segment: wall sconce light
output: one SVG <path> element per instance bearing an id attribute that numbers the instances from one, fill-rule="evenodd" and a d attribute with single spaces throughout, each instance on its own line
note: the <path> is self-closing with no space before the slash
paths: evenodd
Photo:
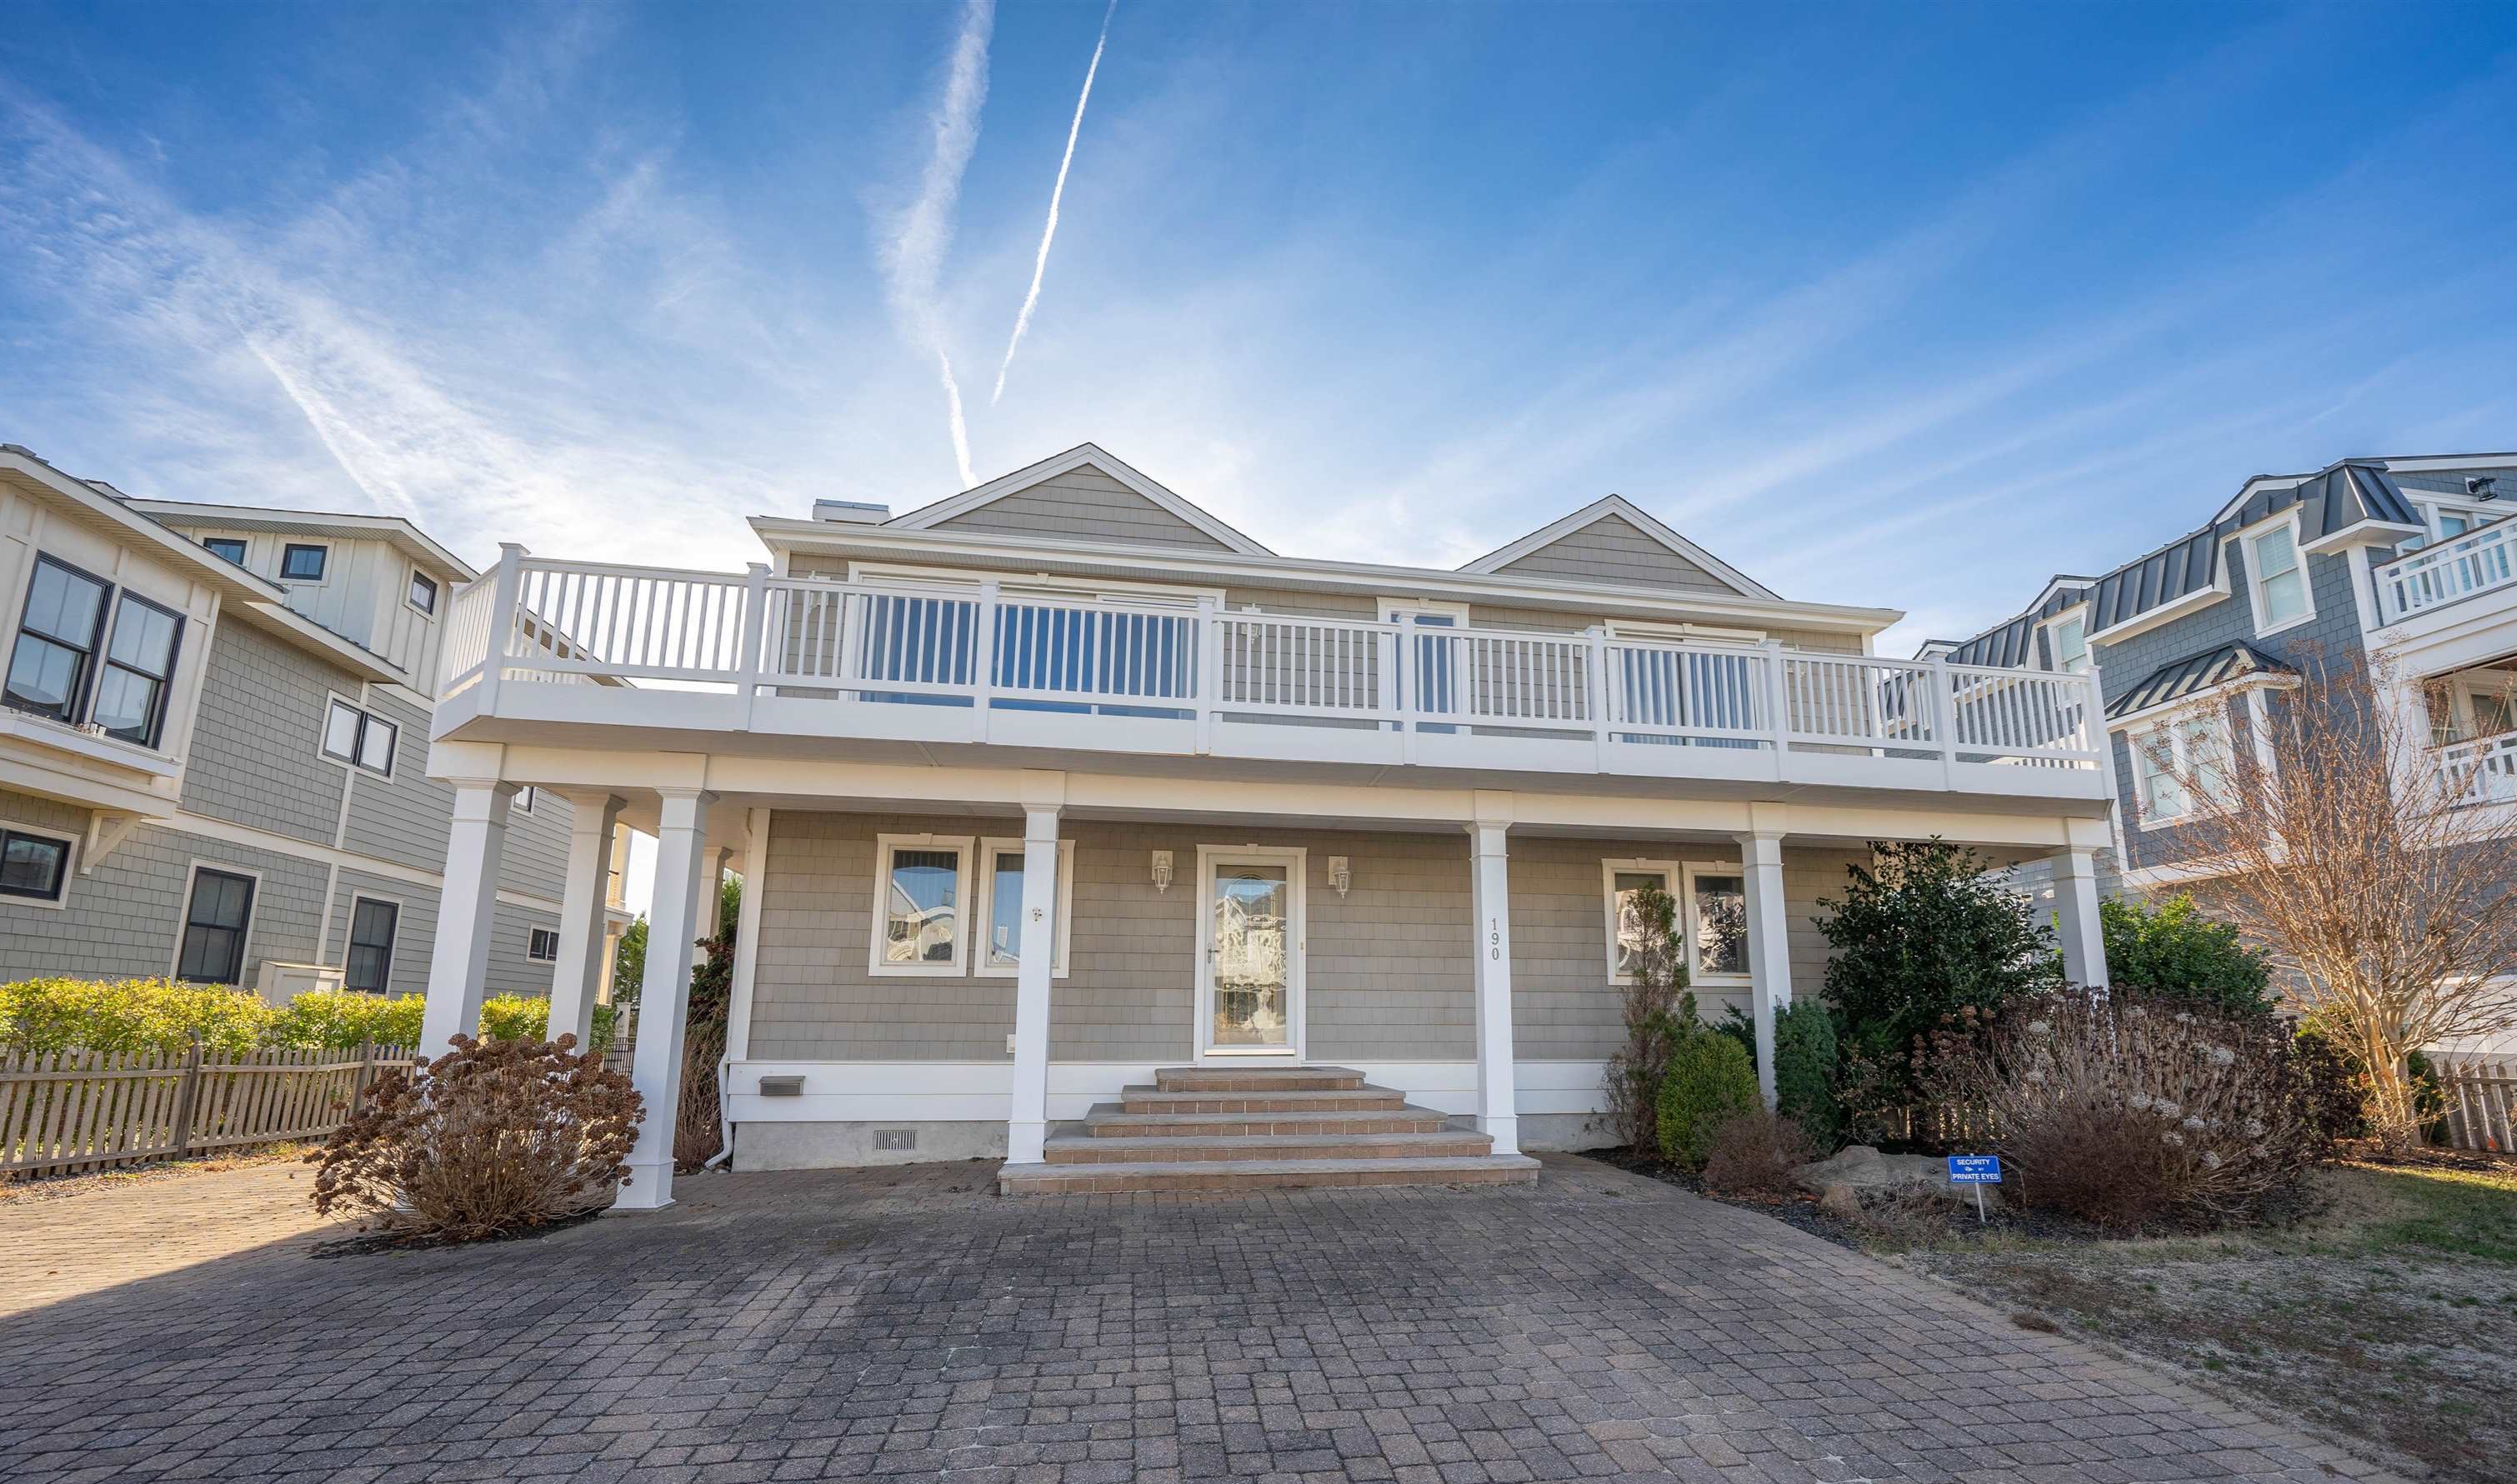
<path id="1" fill-rule="evenodd" d="M 1159 894 L 1166 893 L 1173 878 L 1173 856 L 1171 850 L 1156 850 L 1151 853 L 1151 879 Z"/>
<path id="2" fill-rule="evenodd" d="M 1351 874 L 1349 858 L 1344 856 L 1333 856 L 1328 858 L 1328 880 L 1341 899 L 1346 898 L 1351 886 Z"/>

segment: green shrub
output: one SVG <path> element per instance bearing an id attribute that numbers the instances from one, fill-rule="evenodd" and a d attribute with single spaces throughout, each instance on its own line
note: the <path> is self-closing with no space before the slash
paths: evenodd
<path id="1" fill-rule="evenodd" d="M 112 981 L 53 978 L 22 981 L 0 989 L 0 1041 L 13 1049 L 41 1052 L 76 1048 L 107 1052 L 183 1049 L 196 1034 L 207 1050 L 239 1052 L 262 1042 L 276 1015 L 252 991 L 153 978 Z"/>
<path id="2" fill-rule="evenodd" d="M 2112 899 L 2099 904 L 2108 970 L 2112 989 L 2208 1004 L 2225 1014 L 2270 1015 L 2275 1009 L 2265 954 L 2246 947 L 2234 926 L 2208 918 L 2190 895 L 2179 895 L 2152 910 L 2140 904 Z"/>
<path id="3" fill-rule="evenodd" d="M 369 1042 L 381 1046 L 416 1047 L 426 1001 L 421 996 L 384 996 L 353 991 L 320 990 L 303 993 L 277 1011 L 266 1036 L 266 1044 L 306 1049 L 355 1049 Z"/>
<path id="4" fill-rule="evenodd" d="M 1832 1016 L 1821 1003 L 1800 1002 L 1785 1006 L 1776 1016 L 1774 1077 L 1779 1116 L 1797 1124 L 1805 1137 L 1821 1152 L 1833 1152 L 1840 1135 L 1841 1118 L 1836 1089 L 1839 1056 Z"/>
<path id="5" fill-rule="evenodd" d="M 550 1001 L 543 996 L 509 994 L 493 996 L 483 1001 L 480 1017 L 481 1038 L 486 1040 L 543 1040 L 546 1037 Z"/>
<path id="6" fill-rule="evenodd" d="M 1752 1062 L 1733 1038 L 1697 1027 L 1683 1037 L 1673 1052 L 1658 1103 L 1658 1132 L 1664 1156 L 1691 1170 L 1700 1170 L 1709 1157 L 1715 1133 L 1730 1121 L 1763 1106 Z"/>
<path id="7" fill-rule="evenodd" d="M 607 1051 L 612 1047 L 620 1012 L 616 1004 L 597 1003 L 592 1009 L 589 1032 L 589 1044 L 585 1049 L 595 1051 Z"/>

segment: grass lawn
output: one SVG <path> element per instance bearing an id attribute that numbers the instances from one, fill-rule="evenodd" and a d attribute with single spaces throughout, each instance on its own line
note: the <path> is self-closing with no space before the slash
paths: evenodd
<path id="1" fill-rule="evenodd" d="M 2004 1234 L 1936 1236 L 1902 1248 L 1901 1256 L 2021 1315 L 2193 1371 L 2308 1420 L 2343 1440 L 2365 1438 L 2429 1464 L 2441 1480 L 2501 1483 L 2517 1475 L 2517 1162 L 2467 1159 L 2462 1166 L 2345 1165 L 2320 1174 L 2318 1211 L 2298 1226 L 2192 1239 L 2103 1241 L 2038 1240 Z"/>

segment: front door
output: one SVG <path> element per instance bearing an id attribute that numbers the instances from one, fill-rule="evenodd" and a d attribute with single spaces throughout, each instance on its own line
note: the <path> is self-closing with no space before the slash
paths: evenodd
<path id="1" fill-rule="evenodd" d="M 1202 943 L 1197 1051 L 1200 1060 L 1234 1061 L 1258 1058 L 1301 1059 L 1303 959 L 1303 854 L 1298 849 L 1239 850 L 1201 848 Z"/>

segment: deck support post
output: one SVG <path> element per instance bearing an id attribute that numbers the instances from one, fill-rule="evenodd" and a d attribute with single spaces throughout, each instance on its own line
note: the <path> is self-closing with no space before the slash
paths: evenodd
<path id="1" fill-rule="evenodd" d="M 1752 986 L 1752 1014 L 1761 1093 L 1770 1108 L 1776 1099 L 1775 1067 L 1776 1015 L 1792 1002 L 1787 921 L 1780 830 L 1753 829 L 1738 835 L 1747 921 L 1747 949 Z"/>
<path id="2" fill-rule="evenodd" d="M 549 1005 L 548 1037 L 555 1040 L 563 1034 L 574 1035 L 579 1053 L 587 1049 L 595 1001 L 602 978 L 602 949 L 609 939 L 607 891 L 613 836 L 624 801 L 616 795 L 571 794 L 568 800 L 573 811 L 558 943 Z"/>
<path id="3" fill-rule="evenodd" d="M 705 848 L 706 810 L 713 796 L 694 787 L 661 787 L 648 951 L 639 997 L 639 1022 L 631 1078 L 646 1110 L 627 1163 L 631 1173 L 613 1203 L 615 1210 L 654 1210 L 669 1207 L 690 980 L 696 942 L 704 925 L 703 868 L 716 857 Z"/>
<path id="4" fill-rule="evenodd" d="M 431 1060 L 448 1052 L 452 1037 L 476 1035 L 485 993 L 490 940 L 510 804 L 516 785 L 489 779 L 455 780 L 453 803 L 418 1054 Z"/>
<path id="5" fill-rule="evenodd" d="M 1512 963 L 1507 820 L 1481 818 L 1470 825 L 1474 911 L 1474 1013 L 1477 1077 L 1477 1127 L 1492 1138 L 1494 1155 L 1517 1155 L 1512 1003 Z"/>
<path id="6" fill-rule="evenodd" d="M 1014 1054 L 1007 1134 L 1007 1164 L 1037 1164 L 1045 1160 L 1049 1022 L 1056 916 L 1059 809 L 1052 804 L 1026 807 L 1015 1014 Z M 979 869 L 991 869 L 991 863 L 981 861 Z"/>
<path id="7" fill-rule="evenodd" d="M 2077 847 L 2057 852 L 2051 859 L 2060 942 L 2067 981 L 2102 995 L 2107 992 L 2109 984 L 2093 849 Z"/>

